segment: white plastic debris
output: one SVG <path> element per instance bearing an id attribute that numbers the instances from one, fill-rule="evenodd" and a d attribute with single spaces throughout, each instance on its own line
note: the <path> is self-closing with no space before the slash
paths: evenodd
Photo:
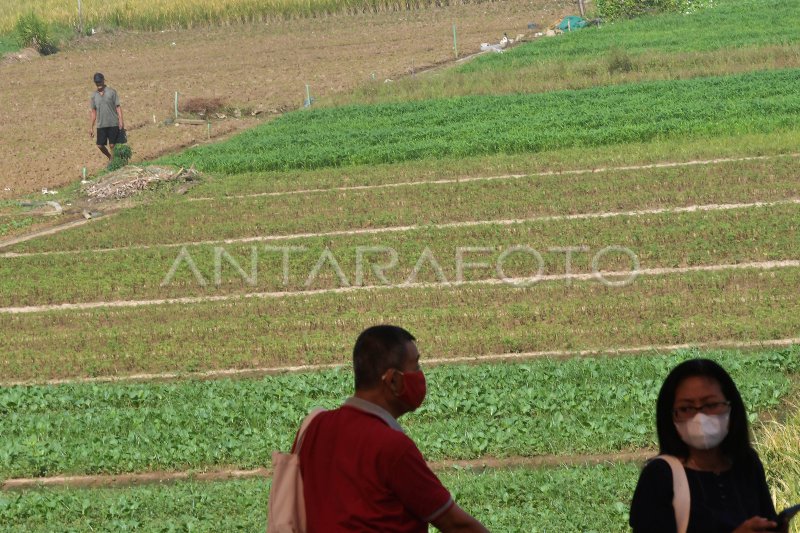
<path id="1" fill-rule="evenodd" d="M 503 50 L 503 46 L 499 44 L 494 44 L 482 43 L 480 47 L 480 50 L 484 52 L 492 51 L 496 53 L 501 53 L 505 50 Z"/>
<path id="2" fill-rule="evenodd" d="M 53 201 L 49 201 L 45 203 L 52 207 L 53 207 L 54 211 L 46 213 L 43 213 L 47 216 L 52 216 L 62 214 L 63 210 L 62 206 L 57 202 Z"/>

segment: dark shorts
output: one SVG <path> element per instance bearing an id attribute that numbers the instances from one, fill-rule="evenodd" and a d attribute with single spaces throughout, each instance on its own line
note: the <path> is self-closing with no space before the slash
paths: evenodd
<path id="1" fill-rule="evenodd" d="M 106 144 L 115 145 L 117 144 L 117 139 L 120 131 L 119 127 L 111 127 L 97 128 L 97 139 L 96 144 L 99 146 L 105 146 Z"/>

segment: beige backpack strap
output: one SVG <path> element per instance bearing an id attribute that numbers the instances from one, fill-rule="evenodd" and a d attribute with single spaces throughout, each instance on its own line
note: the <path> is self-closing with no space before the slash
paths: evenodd
<path id="1" fill-rule="evenodd" d="M 292 453 L 299 455 L 300 449 L 301 448 L 305 432 L 312 421 L 317 415 L 325 411 L 326 410 L 320 407 L 316 407 L 311 410 L 302 423 L 298 433 L 295 448 Z"/>
<path id="2" fill-rule="evenodd" d="M 268 510 L 267 533 L 290 533 L 305 532 L 307 521 L 302 478 L 300 469 L 299 452 L 305 432 L 314 418 L 325 409 L 315 408 L 305 418 L 297 434 L 295 450 L 293 453 L 272 452 L 272 464 L 273 472 L 268 503 Z"/>
<path id="3" fill-rule="evenodd" d="M 687 476 L 683 464 L 677 457 L 669 455 L 659 455 L 654 459 L 660 459 L 665 461 L 670 467 L 672 472 L 673 486 L 673 505 L 677 527 L 677 533 L 686 533 L 688 528 L 690 511 L 690 493 Z"/>

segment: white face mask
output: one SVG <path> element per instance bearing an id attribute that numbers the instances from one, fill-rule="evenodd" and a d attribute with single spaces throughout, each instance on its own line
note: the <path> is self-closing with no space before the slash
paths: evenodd
<path id="1" fill-rule="evenodd" d="M 709 415 L 699 412 L 691 420 L 679 422 L 674 422 L 677 430 L 682 440 L 688 445 L 696 449 L 706 450 L 716 447 L 724 440 L 728 433 L 729 425 L 729 413 L 717 415 Z"/>

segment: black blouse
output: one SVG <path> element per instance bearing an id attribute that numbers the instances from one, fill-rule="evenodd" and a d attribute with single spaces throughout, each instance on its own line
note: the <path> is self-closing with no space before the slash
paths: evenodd
<path id="1" fill-rule="evenodd" d="M 775 521 L 776 514 L 766 481 L 763 466 L 755 452 L 746 460 L 734 462 L 732 468 L 719 474 L 685 468 L 689 485 L 691 502 L 689 524 L 687 533 L 730 533 L 747 520 L 757 515 Z M 664 460 L 653 460 L 646 465 L 641 474 L 631 503 L 630 524 L 634 533 L 676 533 L 677 527 L 672 503 L 673 495 L 672 471 Z"/>

